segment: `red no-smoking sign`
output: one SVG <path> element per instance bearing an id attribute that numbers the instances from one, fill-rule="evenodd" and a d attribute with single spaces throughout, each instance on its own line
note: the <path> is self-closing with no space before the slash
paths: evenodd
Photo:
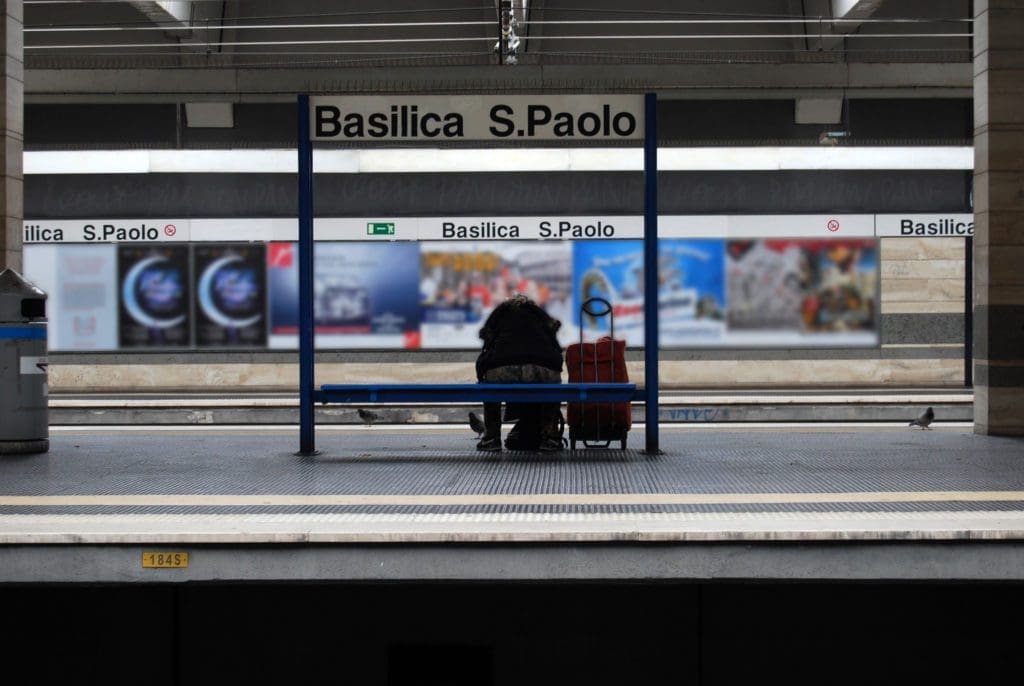
<path id="1" fill-rule="evenodd" d="M 164 227 L 164 234 L 170 237 L 175 236 L 177 231 L 176 226 L 172 224 L 169 224 Z"/>
<path id="2" fill-rule="evenodd" d="M 835 232 L 839 230 L 840 224 L 838 220 L 834 219 L 830 219 L 827 223 L 827 229 L 831 232 Z"/>

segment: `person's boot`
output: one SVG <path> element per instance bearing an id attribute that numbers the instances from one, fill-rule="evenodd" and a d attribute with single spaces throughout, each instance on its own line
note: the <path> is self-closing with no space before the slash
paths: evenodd
<path id="1" fill-rule="evenodd" d="M 476 449 L 479 451 L 492 452 L 497 452 L 502 450 L 501 440 L 500 437 L 490 437 L 486 435 L 477 443 Z"/>
<path id="2" fill-rule="evenodd" d="M 544 407 L 544 415 L 540 441 L 538 449 L 541 452 L 559 452 L 562 448 L 562 429 L 560 425 L 561 413 L 558 404 Z"/>
<path id="3" fill-rule="evenodd" d="M 563 449 L 562 442 L 559 438 L 548 436 L 542 436 L 538 449 L 541 452 L 557 452 Z"/>
<path id="4" fill-rule="evenodd" d="M 483 436 L 476 446 L 478 451 L 494 452 L 502 450 L 501 439 L 501 403 L 484 403 L 484 417 L 485 431 Z"/>

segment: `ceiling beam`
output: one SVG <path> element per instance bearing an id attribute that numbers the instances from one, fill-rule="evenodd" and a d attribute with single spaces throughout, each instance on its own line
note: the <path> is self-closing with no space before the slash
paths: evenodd
<path id="1" fill-rule="evenodd" d="M 883 92 L 889 97 L 971 97 L 973 85 L 972 63 L 833 63 L 811 64 L 566 65 L 538 66 L 520 65 L 514 69 L 491 66 L 446 67 L 441 75 L 432 66 L 381 69 L 152 69 L 119 70 L 29 69 L 25 70 L 25 98 L 27 102 L 188 102 L 209 101 L 257 102 L 292 100 L 296 93 L 399 94 L 431 93 L 622 92 L 657 92 L 663 97 L 737 97 L 788 97 L 784 93 L 812 95 L 819 92 L 845 91 L 848 97 L 864 97 L 863 92 Z"/>

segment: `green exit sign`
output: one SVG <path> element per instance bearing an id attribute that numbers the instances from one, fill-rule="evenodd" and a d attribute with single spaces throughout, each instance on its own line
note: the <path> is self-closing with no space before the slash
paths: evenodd
<path id="1" fill-rule="evenodd" d="M 395 235 L 395 224 L 393 223 L 374 222 L 374 223 L 367 223 L 367 235 Z"/>

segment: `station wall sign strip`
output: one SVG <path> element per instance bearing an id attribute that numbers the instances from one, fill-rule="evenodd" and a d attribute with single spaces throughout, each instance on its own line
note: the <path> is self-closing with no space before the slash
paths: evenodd
<path id="1" fill-rule="evenodd" d="M 317 218 L 314 222 L 314 236 L 317 241 L 460 241 L 643 239 L 643 217 L 639 215 L 584 216 L 401 217 Z M 848 215 L 661 215 L 658 234 L 662 238 L 829 238 L 916 237 L 942 238 L 972 236 L 974 231 L 973 214 L 932 214 L 882 215 L 860 214 Z M 161 243 L 170 242 L 284 242 L 297 240 L 297 220 L 290 218 L 248 218 L 180 219 L 159 218 L 130 220 L 92 219 L 70 220 L 24 220 L 22 241 L 26 244 Z"/>
<path id="2" fill-rule="evenodd" d="M 314 141 L 359 142 L 370 144 L 392 141 L 416 141 L 422 143 L 462 141 L 526 142 L 530 141 L 617 140 L 642 141 L 644 137 L 644 96 L 640 94 L 588 95 L 502 95 L 364 96 L 314 96 L 310 98 L 310 139 Z"/>

